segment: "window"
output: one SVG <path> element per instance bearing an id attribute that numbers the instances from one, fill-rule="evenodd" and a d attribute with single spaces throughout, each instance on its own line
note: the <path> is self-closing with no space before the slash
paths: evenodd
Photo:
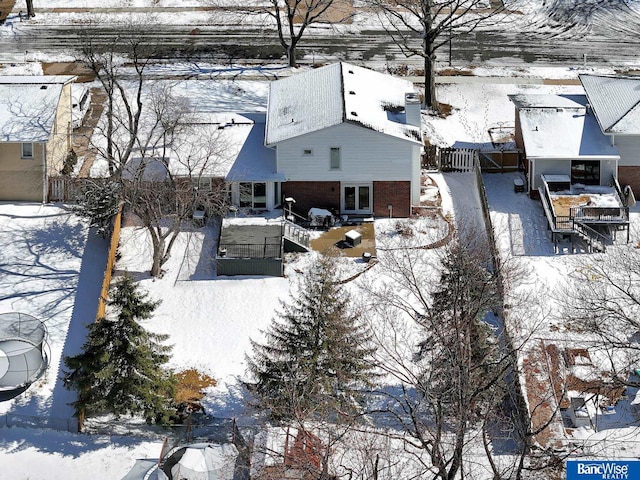
<path id="1" fill-rule="evenodd" d="M 303 149 L 303 156 L 313 156 L 313 150 L 311 149 Z"/>
<path id="2" fill-rule="evenodd" d="M 239 183 L 239 199 L 240 207 L 262 208 L 266 208 L 267 201 L 266 190 L 266 183 Z"/>
<path id="3" fill-rule="evenodd" d="M 22 143 L 22 158 L 25 159 L 32 159 L 33 157 L 33 152 L 34 148 L 33 147 L 33 143 Z"/>
<path id="4" fill-rule="evenodd" d="M 341 167 L 341 156 L 340 147 L 331 147 L 330 150 L 330 169 L 333 170 L 339 170 Z"/>
<path id="5" fill-rule="evenodd" d="M 578 183 L 586 185 L 600 185 L 600 161 L 572 161 L 571 166 L 571 183 Z"/>
<path id="6" fill-rule="evenodd" d="M 210 192 L 211 190 L 211 178 L 207 177 L 201 177 L 197 178 L 193 178 L 192 181 L 194 188 L 198 190 L 200 192 Z"/>

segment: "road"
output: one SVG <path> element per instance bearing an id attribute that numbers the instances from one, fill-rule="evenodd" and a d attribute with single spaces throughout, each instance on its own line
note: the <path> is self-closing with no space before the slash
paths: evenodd
<path id="1" fill-rule="evenodd" d="M 586 61 L 589 66 L 640 66 L 640 17 L 622 2 L 609 0 L 557 0 L 551 2 L 545 15 L 538 15 L 532 22 L 517 30 L 513 28 L 480 31 L 454 38 L 451 43 L 451 62 L 455 65 L 467 65 L 498 61 L 504 65 L 517 65 L 523 62 L 544 65 L 581 66 Z M 146 32 L 151 41 L 159 43 L 154 55 L 164 59 L 187 58 L 228 62 L 240 59 L 268 60 L 281 58 L 283 52 L 274 31 L 255 27 L 209 26 L 185 26 L 173 25 L 155 25 Z M 390 64 L 410 64 L 418 66 L 422 61 L 415 57 L 407 59 L 383 30 L 366 30 L 362 32 L 337 34 L 329 28 L 310 29 L 300 44 L 298 58 L 306 53 L 312 62 L 335 58 L 351 61 L 384 61 Z M 27 51 L 34 56 L 67 54 L 79 57 L 86 33 L 86 27 L 78 24 L 51 25 L 23 22 L 14 24 L 13 34 L 1 36 L 0 61 L 21 61 Z M 112 26 L 102 25 L 92 29 L 91 36 L 95 44 L 112 42 L 119 31 Z M 445 46 L 439 53 L 439 61 L 449 63 L 449 49 Z"/>

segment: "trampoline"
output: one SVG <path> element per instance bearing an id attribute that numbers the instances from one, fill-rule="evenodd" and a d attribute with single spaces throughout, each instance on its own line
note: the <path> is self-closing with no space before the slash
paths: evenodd
<path id="1" fill-rule="evenodd" d="M 19 392 L 23 391 L 36 380 L 42 376 L 48 365 L 48 356 L 46 352 L 46 341 L 47 333 L 45 325 L 33 316 L 21 313 L 12 312 L 0 314 L 0 398 L 5 397 L 12 392 Z"/>

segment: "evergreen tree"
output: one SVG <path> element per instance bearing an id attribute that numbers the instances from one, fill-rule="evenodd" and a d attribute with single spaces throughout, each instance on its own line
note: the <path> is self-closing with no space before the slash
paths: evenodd
<path id="1" fill-rule="evenodd" d="M 117 214 L 121 199 L 121 187 L 119 183 L 110 179 L 98 179 L 86 179 L 77 193 L 76 198 L 77 203 L 72 207 L 75 214 L 89 219 L 92 226 L 96 226 L 99 234 L 105 237 L 109 231 L 113 217 Z"/>
<path id="2" fill-rule="evenodd" d="M 358 410 L 358 390 L 369 384 L 373 374 L 373 368 L 369 358 L 372 351 L 369 345 L 369 335 L 359 320 L 359 316 L 350 310 L 350 298 L 346 291 L 337 283 L 334 259 L 321 256 L 302 278 L 297 293 L 292 293 L 290 303 L 281 302 L 282 311 L 278 313 L 279 321 L 274 321 L 266 334 L 266 344 L 253 343 L 253 357 L 247 359 L 249 370 L 256 382 L 246 386 L 257 396 L 258 406 L 267 410 L 273 420 L 307 419 L 316 416 L 349 415 Z"/>
<path id="3" fill-rule="evenodd" d="M 170 347 L 161 345 L 169 336 L 149 333 L 140 325 L 139 321 L 149 319 L 160 302 L 149 301 L 146 295 L 140 292 L 130 277 L 124 277 L 113 287 L 110 304 L 117 313 L 114 319 L 104 318 L 90 325 L 87 339 L 80 354 L 72 357 L 65 357 L 65 362 L 69 370 L 63 376 L 64 387 L 77 390 L 78 398 L 72 405 L 81 427 L 85 414 L 111 413 L 117 415 L 142 415 L 148 423 L 167 423 L 173 412 L 172 400 L 176 383 L 173 374 L 161 368 L 169 359 Z"/>
<path id="4" fill-rule="evenodd" d="M 497 368 L 498 348 L 497 340 L 491 328 L 485 321 L 486 315 L 501 304 L 496 275 L 489 271 L 483 255 L 457 240 L 449 249 L 441 263 L 442 269 L 440 280 L 432 295 L 432 306 L 422 320 L 424 337 L 420 343 L 417 358 L 427 360 L 429 381 L 425 383 L 425 393 L 437 401 L 445 412 L 458 414 L 470 421 L 474 420 L 474 410 L 478 410 L 484 398 L 493 395 L 492 388 L 496 383 L 495 376 L 503 373 L 502 368 Z"/>

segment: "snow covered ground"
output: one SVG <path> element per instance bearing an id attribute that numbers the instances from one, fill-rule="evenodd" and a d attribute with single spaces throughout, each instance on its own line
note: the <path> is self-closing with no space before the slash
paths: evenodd
<path id="1" fill-rule="evenodd" d="M 178 369 L 195 367 L 219 380 L 219 385 L 209 391 L 204 403 L 209 412 L 226 417 L 242 414 L 243 406 L 236 379 L 244 374 L 244 356 L 248 351 L 250 338 L 259 341 L 264 330 L 310 257 L 291 258 L 284 278 L 244 277 L 211 278 L 203 274 L 215 251 L 214 231 L 208 228 L 182 233 L 162 279 L 150 279 L 146 272 L 149 268 L 148 249 L 143 231 L 130 226 L 123 231 L 119 270 L 131 272 L 152 297 L 163 300 L 155 318 L 146 325 L 150 330 L 169 333 L 174 348 L 171 366 Z M 81 346 L 85 332 L 84 325 L 93 320 L 106 257 L 106 242 L 90 234 L 86 224 L 58 205 L 0 204 L 0 312 L 23 311 L 41 318 L 49 328 L 52 364 L 46 376 L 16 400 L 0 403 L 0 426 L 5 413 L 19 420 L 21 415 L 55 419 L 50 424 L 56 428 L 73 421 L 68 403 L 74 396 L 62 388 L 58 379 L 61 356 L 74 354 Z M 160 453 L 160 443 L 132 437 L 87 436 L 51 430 L 14 426 L 0 429 L 0 479 L 7 470 L 13 479 L 44 479 L 63 474 L 71 480 L 86 478 L 86 472 L 104 472 L 104 478 L 119 478 L 140 458 L 154 458 Z M 556 282 L 572 268 L 575 255 L 554 255 L 539 204 L 525 195 L 513 193 L 512 175 L 485 175 L 485 181 L 500 253 L 523 264 L 528 273 L 519 287 L 537 298 L 527 312 L 528 323 L 522 325 L 522 333 L 537 327 L 537 336 L 549 335 L 554 325 L 545 315 Z M 489 142 L 488 128 L 501 124 L 514 124 L 514 109 L 505 95 L 513 93 L 579 93 L 577 85 L 471 84 L 442 85 L 439 89 L 440 100 L 453 106 L 453 114 L 445 119 L 427 118 L 427 131 L 436 144 L 476 145 Z M 444 211 L 460 219 L 480 218 L 471 175 L 449 174 L 432 176 L 439 186 Z M 235 109 L 237 100 L 250 97 L 254 109 L 263 105 L 266 84 L 258 82 L 236 82 L 237 92 L 230 81 L 223 89 L 211 91 L 209 109 Z M 343 259 L 340 270 L 346 274 L 360 271 L 363 265 L 356 260 Z M 376 231 L 381 237 L 393 229 L 392 220 L 377 220 Z M 183 90 L 194 96 L 192 89 L 205 88 L 206 82 L 195 82 Z M 576 72 L 563 69 L 542 74 L 568 76 Z M 631 427 L 613 431 L 621 436 L 637 434 Z M 637 225 L 638 213 L 634 213 L 632 222 Z"/>

